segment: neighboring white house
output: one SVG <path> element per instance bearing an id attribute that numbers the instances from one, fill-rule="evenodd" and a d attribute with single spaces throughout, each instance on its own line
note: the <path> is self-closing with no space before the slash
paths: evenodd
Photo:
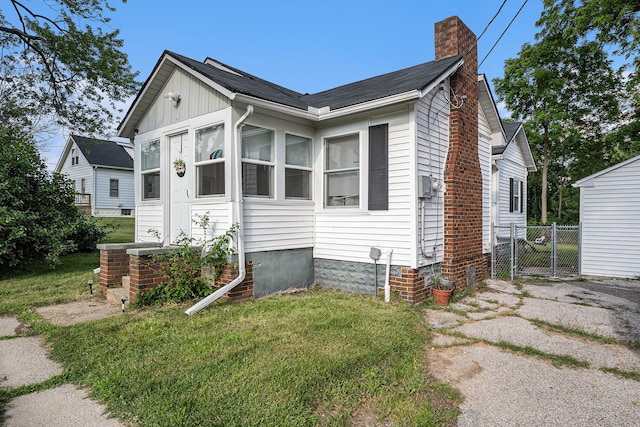
<path id="1" fill-rule="evenodd" d="M 135 212 L 133 148 L 129 143 L 89 138 L 75 135 L 71 135 L 67 141 L 54 171 L 64 174 L 74 182 L 76 194 L 76 205 L 95 216 L 109 217 L 132 216 Z"/>
<path id="2" fill-rule="evenodd" d="M 580 188 L 580 220 L 582 233 L 581 240 L 581 274 L 591 276 L 603 276 L 627 278 L 637 278 L 640 273 L 640 155 L 580 180 L 573 185 Z"/>
<path id="3" fill-rule="evenodd" d="M 174 241 L 182 231 L 197 239 L 203 236 L 193 219 L 208 212 L 219 235 L 236 222 L 241 224 L 239 239 L 247 261 L 252 262 L 255 296 L 314 282 L 326 286 L 367 293 L 374 292 L 373 248 L 380 249 L 378 285 L 384 284 L 384 262 L 391 255 L 391 276 L 398 278 L 398 283 L 421 284 L 424 277 L 439 271 L 461 282 L 466 278 L 485 275 L 490 246 L 492 146 L 500 144 L 521 149 L 519 142 L 507 141 L 485 80 L 469 78 L 477 75 L 476 37 L 456 16 L 436 24 L 436 60 L 315 94 L 300 94 L 209 58 L 201 62 L 165 50 L 119 127 L 119 136 L 132 139 L 135 147 L 136 211 L 136 242 L 152 242 L 158 233 L 166 245 Z M 184 171 L 175 168 L 176 161 L 185 163 Z"/>

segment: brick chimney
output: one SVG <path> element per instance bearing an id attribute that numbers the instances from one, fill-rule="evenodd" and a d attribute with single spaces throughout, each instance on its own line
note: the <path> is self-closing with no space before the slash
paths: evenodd
<path id="1" fill-rule="evenodd" d="M 450 129 L 449 146 L 444 175 L 446 190 L 444 196 L 444 258 L 442 266 L 442 276 L 455 279 L 457 288 L 465 287 L 467 277 L 477 280 L 482 279 L 487 273 L 487 264 L 482 252 L 482 178 L 478 153 L 478 121 L 477 56 L 476 35 L 455 15 L 435 24 L 435 42 L 436 60 L 455 55 L 464 55 L 464 63 L 451 78 L 451 90 L 458 98 L 452 98 L 449 123 Z M 463 96 L 467 96 L 461 107 L 457 108 Z M 471 276 L 475 267 L 475 277 Z"/>

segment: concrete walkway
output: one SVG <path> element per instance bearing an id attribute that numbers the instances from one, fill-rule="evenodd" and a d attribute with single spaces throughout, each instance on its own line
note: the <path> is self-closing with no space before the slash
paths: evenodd
<path id="1" fill-rule="evenodd" d="M 640 343 L 640 281 L 528 283 L 520 287 L 501 281 L 489 281 L 488 288 L 452 306 L 455 311 L 427 310 L 427 320 L 437 331 L 430 354 L 430 369 L 439 380 L 448 382 L 461 391 L 465 399 L 458 422 L 459 426 L 636 426 L 640 423 L 640 354 L 637 344 L 628 347 L 625 343 Z M 574 362 L 555 366 L 552 360 L 557 357 Z M 626 373 L 636 379 L 629 379 L 611 372 Z"/>
<path id="2" fill-rule="evenodd" d="M 125 425 L 114 419 L 108 418 L 105 407 L 90 399 L 87 391 L 70 384 L 66 384 L 56 388 L 28 394 L 12 399 L 9 403 L 2 425 L 9 427 L 122 427 Z M 0 317 L 0 388 L 12 388 L 37 384 L 62 373 L 62 366 L 48 358 L 48 351 L 39 337 L 21 337 L 22 325 L 15 317 Z M 67 312 L 76 312 L 74 319 L 85 320 L 95 318 L 97 312 L 103 313 L 102 317 L 119 313 L 116 309 L 104 305 L 100 302 L 86 301 L 71 303 L 70 307 L 56 306 L 58 311 Z M 70 317 L 61 319 L 68 324 L 74 322 Z"/>

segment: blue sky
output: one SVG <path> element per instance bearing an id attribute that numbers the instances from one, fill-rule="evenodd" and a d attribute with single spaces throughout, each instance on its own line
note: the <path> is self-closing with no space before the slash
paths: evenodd
<path id="1" fill-rule="evenodd" d="M 140 72 L 139 81 L 145 81 L 165 48 L 200 61 L 209 57 L 296 91 L 312 93 L 426 62 L 434 59 L 434 23 L 456 14 L 479 36 L 502 5 L 503 0 L 478 1 L 386 0 L 311 0 L 231 1 L 183 0 L 179 2 L 166 0 L 147 1 L 130 0 L 125 4 L 113 1 L 118 11 L 112 15 L 111 27 L 118 30 L 133 69 Z M 529 0 L 520 14 L 480 68 L 489 78 L 502 77 L 504 61 L 517 56 L 522 44 L 533 41 L 536 31 L 535 24 L 542 10 L 542 0 Z M 525 0 L 507 0 L 500 13 L 478 43 L 479 60 L 484 58 Z M 63 130 L 58 141 L 53 139 L 44 153 L 49 168 L 53 169 L 70 130 Z"/>

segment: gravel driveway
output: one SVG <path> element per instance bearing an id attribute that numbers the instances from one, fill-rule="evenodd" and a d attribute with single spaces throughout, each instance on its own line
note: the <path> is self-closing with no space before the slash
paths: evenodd
<path id="1" fill-rule="evenodd" d="M 437 329 L 430 354 L 430 369 L 435 376 L 460 390 L 464 397 L 458 426 L 638 426 L 640 422 L 640 281 L 544 282 L 533 282 L 518 286 L 502 281 L 488 281 L 488 288 L 451 306 L 452 310 L 427 310 L 428 322 Z"/>

